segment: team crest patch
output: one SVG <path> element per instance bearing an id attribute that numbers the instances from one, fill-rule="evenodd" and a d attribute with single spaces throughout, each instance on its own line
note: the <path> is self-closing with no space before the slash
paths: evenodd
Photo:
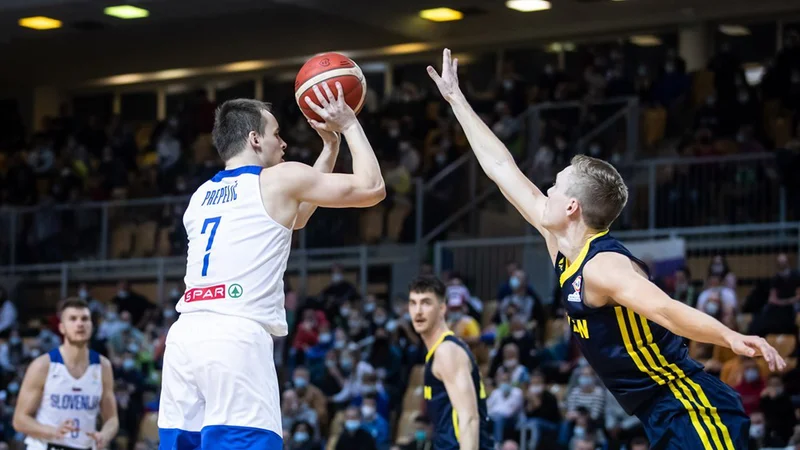
<path id="1" fill-rule="evenodd" d="M 570 302 L 581 302 L 581 297 L 580 293 L 582 277 L 580 275 L 573 281 L 572 286 L 575 291 L 567 296 L 567 300 Z"/>

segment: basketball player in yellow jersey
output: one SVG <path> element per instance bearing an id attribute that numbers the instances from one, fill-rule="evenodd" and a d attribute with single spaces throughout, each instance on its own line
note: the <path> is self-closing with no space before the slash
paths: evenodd
<path id="1" fill-rule="evenodd" d="M 763 356 L 771 370 L 784 370 L 785 362 L 763 338 L 738 334 L 710 316 L 671 298 L 648 280 L 647 267 L 607 232 L 627 202 L 627 187 L 616 169 L 604 161 L 584 156 L 576 156 L 570 165 L 557 175 L 555 184 L 545 194 L 520 171 L 507 149 L 470 107 L 458 85 L 457 62 L 445 48 L 441 76 L 430 66 L 428 72 L 443 96 L 450 104 L 486 174 L 496 183 L 504 195 L 543 236 L 560 282 L 562 300 L 573 332 L 585 357 L 607 387 L 627 412 L 642 420 L 653 450 L 746 450 L 748 445 L 749 420 L 735 391 L 702 370 L 702 365 L 688 357 L 688 351 L 680 337 L 730 348 L 737 354 L 752 357 Z"/>
<path id="2" fill-rule="evenodd" d="M 426 402 L 426 414 L 433 422 L 433 450 L 494 450 L 491 425 L 486 408 L 486 394 L 475 359 L 466 344 L 455 336 L 448 328 L 445 321 L 446 307 L 444 283 L 433 277 L 420 277 L 411 282 L 409 289 L 409 312 L 415 331 L 420 334 L 428 350 L 425 361 L 423 396 Z"/>

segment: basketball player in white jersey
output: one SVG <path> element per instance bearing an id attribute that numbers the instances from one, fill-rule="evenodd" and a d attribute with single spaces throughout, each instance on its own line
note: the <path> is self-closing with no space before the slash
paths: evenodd
<path id="1" fill-rule="evenodd" d="M 281 160 L 286 146 L 279 133 L 279 126 L 267 103 L 242 99 L 227 101 L 217 109 L 212 137 L 226 168 L 198 188 L 191 198 L 183 219 L 189 242 L 185 280 L 186 290 L 176 308 L 180 315 L 166 338 L 159 417 L 160 449 L 254 449 L 279 450 L 283 448 L 279 388 L 274 362 L 272 335 L 285 337 L 288 333 L 284 304 L 283 278 L 290 250 L 293 230 L 303 227 L 317 206 L 338 208 L 374 206 L 386 196 L 379 163 L 352 109 L 345 103 L 341 87 L 337 82 L 335 96 L 328 85 L 313 90 L 322 107 L 304 99 L 325 122 L 308 121 L 324 139 L 324 150 L 314 166 Z M 338 132 L 348 141 L 352 156 L 353 174 L 331 174 L 338 151 Z"/>
<path id="2" fill-rule="evenodd" d="M 26 435 L 27 450 L 62 450 L 85 449 L 100 450 L 105 448 L 117 434 L 119 426 L 112 368 L 108 359 L 89 349 L 88 345 L 92 334 L 91 314 L 88 304 L 81 299 L 68 298 L 59 307 L 59 330 L 64 337 L 63 345 L 36 358 L 29 366 L 23 380 L 13 418 L 13 429 Z M 97 422 L 98 413 L 103 421 L 102 430 L 97 431 Z"/>

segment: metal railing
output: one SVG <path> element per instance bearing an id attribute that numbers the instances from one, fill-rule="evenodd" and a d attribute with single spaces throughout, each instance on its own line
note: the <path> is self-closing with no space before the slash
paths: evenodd
<path id="1" fill-rule="evenodd" d="M 738 225 L 623 231 L 612 232 L 615 237 L 627 243 L 648 240 L 675 238 L 684 238 L 686 255 L 694 260 L 689 266 L 695 279 L 705 279 L 707 267 L 702 266 L 716 254 L 726 254 L 731 269 L 745 280 L 771 277 L 776 269 L 774 254 L 784 252 L 795 259 L 800 267 L 800 222 Z M 506 263 L 513 261 L 522 264 L 531 283 L 542 298 L 550 298 L 556 281 L 552 264 L 543 239 L 536 235 L 482 239 L 471 239 L 435 242 L 433 252 L 435 273 L 440 274 L 445 270 L 457 271 L 462 278 L 470 280 L 474 295 L 484 299 L 495 298 L 497 286 L 507 280 Z"/>

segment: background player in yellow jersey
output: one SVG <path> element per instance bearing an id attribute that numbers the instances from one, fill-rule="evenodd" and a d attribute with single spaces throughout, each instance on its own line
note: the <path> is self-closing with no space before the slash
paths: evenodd
<path id="1" fill-rule="evenodd" d="M 785 362 L 763 338 L 738 334 L 710 316 L 672 299 L 649 281 L 646 264 L 636 258 L 618 241 L 609 235 L 608 229 L 627 203 L 627 187 L 616 169 L 604 161 L 584 156 L 576 156 L 570 165 L 557 175 L 555 184 L 545 194 L 522 173 L 503 144 L 470 107 L 458 85 L 457 62 L 445 48 L 441 76 L 430 66 L 427 70 L 459 121 L 482 168 L 515 207 L 543 236 L 560 281 L 562 302 L 567 311 L 572 330 L 585 357 L 607 387 L 627 412 L 640 417 L 653 449 L 745 450 L 748 446 L 749 420 L 735 391 L 701 369 L 702 365 L 691 359 L 680 335 L 696 341 L 732 348 L 735 353 L 751 357 L 763 356 L 772 371 L 785 369 Z"/>
<path id="2" fill-rule="evenodd" d="M 409 312 L 415 331 L 419 333 L 428 350 L 425 363 L 423 395 L 426 402 L 426 413 L 433 425 L 433 450 L 494 450 L 492 430 L 486 407 L 486 393 L 480 375 L 478 366 L 468 346 L 450 331 L 445 320 L 447 309 L 444 284 L 435 277 L 420 277 L 411 282 L 409 289 Z"/>

